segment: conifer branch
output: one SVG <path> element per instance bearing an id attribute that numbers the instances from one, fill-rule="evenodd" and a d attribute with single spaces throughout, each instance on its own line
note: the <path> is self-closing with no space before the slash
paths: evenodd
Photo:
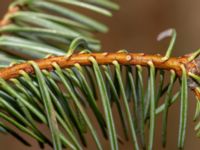
<path id="1" fill-rule="evenodd" d="M 200 75 L 199 69 L 198 64 L 199 66 L 199 59 L 189 60 L 189 59 L 192 54 L 181 56 L 183 57 L 172 57 L 165 61 L 163 61 L 163 56 L 158 54 L 154 55 L 150 55 L 142 53 L 120 53 L 122 52 L 110 53 L 105 52 L 103 53 L 87 53 L 89 54 L 84 53 L 74 54 L 68 57 L 64 56 L 51 56 L 47 58 L 43 59 L 34 60 L 38 65 L 41 70 L 48 70 L 50 71 L 54 69 L 53 65 L 51 64 L 56 63 L 62 68 L 66 68 L 74 66 L 75 64 L 79 64 L 83 66 L 86 65 L 91 65 L 91 63 L 89 59 L 90 57 L 94 57 L 99 65 L 106 65 L 111 64 L 116 60 L 121 65 L 135 65 L 148 66 L 148 62 L 152 61 L 152 62 L 157 69 L 169 70 L 174 70 L 178 76 L 182 75 L 181 65 L 184 65 L 187 73 L 191 72 L 197 74 L 195 75 Z M 20 76 L 20 71 L 24 71 L 29 74 L 34 73 L 34 70 L 32 66 L 27 62 L 19 64 L 14 64 L 14 65 L 7 68 L 4 68 L 0 70 L 0 78 L 2 78 L 6 80 Z M 194 88 L 196 87 L 192 87 L 192 91 L 193 89 L 195 93 L 200 99 L 200 93 Z"/>

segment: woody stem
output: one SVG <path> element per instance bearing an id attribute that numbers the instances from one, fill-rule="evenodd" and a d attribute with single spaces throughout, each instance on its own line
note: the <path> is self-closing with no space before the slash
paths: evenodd
<path id="1" fill-rule="evenodd" d="M 72 66 L 76 63 L 80 64 L 81 65 L 91 65 L 91 62 L 89 61 L 89 57 L 94 57 L 98 63 L 100 65 L 111 64 L 114 60 L 118 61 L 121 65 L 135 65 L 148 66 L 148 62 L 152 60 L 152 62 L 156 68 L 160 69 L 171 70 L 171 69 L 175 71 L 177 75 L 181 76 L 181 64 L 185 65 L 187 71 L 188 71 L 195 67 L 195 62 L 193 61 L 189 62 L 188 60 L 188 56 L 178 57 L 172 57 L 165 61 L 162 60 L 163 56 L 159 55 L 148 55 L 141 53 L 92 53 L 88 54 L 74 54 L 67 58 L 64 56 L 55 56 L 43 59 L 38 60 L 34 60 L 38 65 L 40 69 L 53 70 L 52 62 L 53 63 L 54 62 L 58 64 L 61 68 L 66 68 Z M 11 78 L 19 77 L 20 73 L 19 73 L 22 69 L 28 73 L 32 73 L 35 71 L 34 70 L 31 65 L 27 62 L 19 64 L 15 65 L 14 65 L 10 67 L 3 69 L 0 70 L 0 78 L 7 80 Z"/>
<path id="2" fill-rule="evenodd" d="M 181 76 L 182 72 L 181 67 L 181 65 L 184 65 L 186 69 L 187 73 L 192 72 L 198 73 L 199 72 L 198 63 L 195 59 L 191 61 L 188 59 L 190 55 L 186 55 L 181 57 L 172 57 L 165 61 L 161 58 L 165 57 L 158 54 L 154 55 L 149 55 L 142 53 L 111 53 L 103 52 L 105 53 L 74 54 L 69 57 L 63 56 L 53 56 L 48 58 L 36 60 L 35 61 L 38 65 L 41 70 L 46 70 L 51 71 L 54 69 L 52 65 L 53 63 L 57 63 L 61 68 L 67 68 L 73 66 L 78 63 L 78 64 L 83 65 L 91 65 L 91 63 L 89 59 L 90 57 L 94 57 L 99 65 L 113 64 L 113 61 L 117 61 L 122 65 L 136 65 L 147 66 L 150 61 L 154 64 L 155 68 L 167 70 L 174 70 L 178 76 Z M 30 74 L 34 73 L 34 70 L 31 65 L 27 62 L 19 64 L 17 64 L 0 70 L 0 78 L 2 78 L 6 80 L 20 76 L 20 71 L 24 71 Z M 192 89 L 197 97 L 200 99 L 200 93 L 194 89 Z"/>

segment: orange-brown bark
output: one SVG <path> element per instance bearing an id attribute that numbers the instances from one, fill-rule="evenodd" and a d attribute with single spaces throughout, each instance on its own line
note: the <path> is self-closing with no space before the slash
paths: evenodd
<path id="1" fill-rule="evenodd" d="M 77 63 L 81 65 L 91 65 L 91 63 L 89 59 L 90 57 L 94 57 L 100 66 L 101 65 L 112 64 L 114 60 L 118 61 L 121 65 L 135 65 L 148 66 L 148 61 L 152 61 L 155 67 L 160 69 L 171 70 L 171 69 L 175 71 L 178 76 L 180 76 L 182 72 L 181 68 L 181 64 L 185 66 L 187 72 L 191 72 L 199 74 L 198 61 L 194 60 L 190 62 L 188 59 L 190 55 L 186 55 L 181 57 L 172 57 L 165 61 L 162 60 L 163 56 L 159 55 L 160 54 L 154 55 L 147 55 L 143 53 L 107 53 L 106 52 L 102 53 L 80 54 L 74 54 L 67 58 L 64 56 L 52 56 L 48 58 L 38 60 L 34 60 L 38 65 L 41 70 L 45 69 L 50 71 L 54 69 L 52 65 L 54 62 L 58 64 L 61 68 L 65 68 L 70 67 L 76 64 Z M 20 71 L 22 70 L 28 73 L 34 73 L 34 70 L 31 65 L 27 62 L 19 64 L 17 64 L 10 67 L 6 68 L 0 70 L 0 78 L 2 78 L 6 80 L 20 76 Z M 200 99 L 200 93 L 196 90 L 192 88 L 196 96 Z"/>
<path id="2" fill-rule="evenodd" d="M 19 7 L 14 7 L 10 8 L 6 14 L 4 16 L 2 20 L 0 20 L 0 27 L 2 27 L 6 25 L 10 24 L 11 21 L 9 20 L 7 16 L 9 16 L 9 15 L 14 13 L 20 10 Z"/>
<path id="3" fill-rule="evenodd" d="M 181 64 L 185 65 L 185 66 L 188 72 L 189 71 L 196 66 L 194 61 L 190 62 L 188 60 L 188 56 L 178 57 L 174 57 L 170 58 L 166 61 L 161 61 L 163 56 L 159 55 L 148 55 L 141 53 L 93 53 L 89 54 L 74 54 L 71 56 L 67 58 L 64 56 L 55 56 L 48 58 L 38 60 L 34 60 L 38 65 L 40 69 L 53 70 L 52 62 L 56 62 L 61 68 L 65 68 L 70 67 L 77 63 L 81 65 L 91 65 L 91 62 L 89 61 L 89 57 L 94 57 L 100 66 L 101 65 L 106 64 L 110 64 L 115 60 L 119 62 L 120 64 L 125 65 L 137 65 L 148 66 L 148 61 L 152 61 L 156 68 L 164 69 L 169 70 L 173 70 L 178 74 L 176 75 L 181 75 Z M 29 63 L 25 62 L 25 63 L 14 65 L 10 67 L 3 69 L 0 70 L 0 78 L 2 78 L 6 80 L 17 77 L 20 75 L 20 70 L 24 70 L 28 73 L 33 73 L 34 71 L 32 67 Z"/>

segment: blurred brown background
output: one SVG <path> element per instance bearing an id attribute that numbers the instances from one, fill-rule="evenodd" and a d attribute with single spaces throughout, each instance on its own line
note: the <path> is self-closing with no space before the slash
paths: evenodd
<path id="1" fill-rule="evenodd" d="M 102 41 L 103 45 L 103 50 L 108 51 L 106 50 L 113 51 L 121 49 L 127 49 L 133 52 L 158 53 L 164 54 L 167 47 L 169 41 L 167 40 L 160 42 L 156 42 L 156 37 L 158 33 L 166 29 L 171 27 L 176 28 L 178 35 L 174 53 L 172 54 L 176 56 L 185 54 L 197 49 L 200 48 L 200 20 L 199 16 L 200 12 L 199 5 L 200 7 L 200 1 L 198 0 L 189 1 L 189 0 L 146 0 L 115 0 L 120 4 L 121 8 L 119 12 L 114 13 L 113 19 L 96 16 L 101 20 L 107 23 L 110 28 L 109 33 L 104 35 L 102 34 L 97 34 Z M 179 114 L 179 107 L 178 102 L 170 111 L 169 117 L 168 136 L 168 142 L 166 150 L 173 150 L 177 149 L 177 141 Z M 195 106 L 194 105 L 195 100 L 193 94 L 190 94 L 190 103 L 188 124 L 187 135 L 185 147 L 186 150 L 198 150 L 200 146 L 200 139 L 195 138 L 195 134 L 193 129 L 195 124 L 192 121 Z M 13 138 L 9 136 L 0 135 L 0 149 L 3 150 L 24 150 L 28 149 L 28 148 L 19 143 Z M 158 124 L 156 128 L 156 134 L 155 149 L 158 150 L 162 149 L 161 146 L 161 119 L 162 118 L 158 117 Z M 0 16 L 3 16 L 10 1 L 12 0 L 0 0 Z M 38 149 L 38 146 L 34 146 L 29 150 L 34 150 Z M 129 147 L 129 142 L 125 146 Z M 94 16 L 95 14 L 91 14 Z"/>

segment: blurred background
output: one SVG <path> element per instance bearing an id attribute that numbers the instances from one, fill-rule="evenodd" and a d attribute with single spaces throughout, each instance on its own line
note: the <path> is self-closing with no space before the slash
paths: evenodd
<path id="1" fill-rule="evenodd" d="M 200 4 L 200 0 L 187 1 L 189 0 L 166 0 L 168 1 L 154 0 L 116 0 L 116 1 L 121 7 L 120 11 L 114 13 L 113 19 L 99 16 L 95 14 L 89 14 L 106 23 L 111 28 L 108 34 L 96 34 L 102 42 L 104 52 L 105 51 L 114 51 L 122 49 L 127 49 L 133 52 L 158 53 L 164 54 L 170 40 L 165 40 L 157 43 L 156 38 L 159 33 L 164 30 L 172 27 L 176 29 L 177 33 L 177 40 L 173 56 L 179 56 L 188 53 L 200 48 L 200 20 L 199 16 L 200 12 L 199 8 Z M 168 126 L 167 145 L 166 150 L 177 150 L 177 142 L 179 115 L 179 103 L 176 103 L 170 110 L 169 115 Z M 189 115 L 186 141 L 185 146 L 185 150 L 198 150 L 200 146 L 200 139 L 196 138 L 194 130 L 194 124 L 192 121 L 195 108 L 195 99 L 192 92 L 189 96 Z M 0 134 L 0 150 L 24 150 L 29 149 L 11 137 Z M 158 150 L 162 149 L 161 144 L 161 118 L 159 115 L 157 119 L 155 146 L 154 149 Z M 4 15 L 11 0 L 0 0 L 0 18 Z M 38 146 L 34 146 L 28 150 L 34 150 L 39 149 Z M 130 148 L 129 143 L 125 143 L 124 149 Z M 37 144 L 33 142 L 33 144 Z"/>

